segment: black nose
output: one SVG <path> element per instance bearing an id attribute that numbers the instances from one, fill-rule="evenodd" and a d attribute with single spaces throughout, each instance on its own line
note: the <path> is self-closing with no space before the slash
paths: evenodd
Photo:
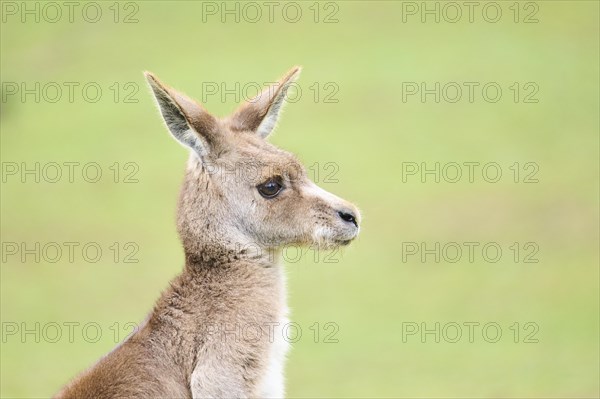
<path id="1" fill-rule="evenodd" d="M 340 218 L 346 222 L 348 222 L 352 223 L 357 227 L 358 227 L 358 223 L 357 223 L 355 215 L 354 215 L 351 213 L 344 212 L 342 211 L 338 211 L 338 216 L 339 214 Z"/>

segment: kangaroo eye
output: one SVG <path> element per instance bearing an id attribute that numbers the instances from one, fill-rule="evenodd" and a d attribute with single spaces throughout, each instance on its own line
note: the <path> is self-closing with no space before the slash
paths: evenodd
<path id="1" fill-rule="evenodd" d="M 268 199 L 273 198 L 279 194 L 282 190 L 283 186 L 277 178 L 271 178 L 265 182 L 258 185 L 257 188 L 259 192 L 263 197 Z"/>

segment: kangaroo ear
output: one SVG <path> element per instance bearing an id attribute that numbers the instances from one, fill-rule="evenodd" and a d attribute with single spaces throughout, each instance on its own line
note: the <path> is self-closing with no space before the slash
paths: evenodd
<path id="1" fill-rule="evenodd" d="M 205 110 L 195 101 L 169 87 L 161 82 L 151 72 L 145 72 L 144 74 L 151 88 L 163 118 L 169 130 L 174 138 L 186 147 L 190 148 L 198 154 L 201 159 L 205 158 L 209 153 L 217 145 L 218 135 L 218 127 L 217 120 Z"/>
<path id="2" fill-rule="evenodd" d="M 268 87 L 252 99 L 243 104 L 234 114 L 231 119 L 231 126 L 233 130 L 254 132 L 263 138 L 267 137 L 273 130 L 276 125 L 280 112 L 285 101 L 286 93 L 292 83 L 296 80 L 300 73 L 301 68 L 297 66 L 289 71 L 285 76 L 276 83 Z"/>

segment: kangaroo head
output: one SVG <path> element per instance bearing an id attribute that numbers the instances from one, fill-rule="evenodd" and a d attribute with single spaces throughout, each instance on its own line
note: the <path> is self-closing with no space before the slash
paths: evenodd
<path id="1" fill-rule="evenodd" d="M 283 105 L 287 90 L 299 74 L 301 68 L 295 67 L 277 83 L 271 86 L 243 105 L 229 117 L 221 118 L 214 117 L 195 101 L 165 85 L 149 72 L 146 76 L 168 129 L 175 139 L 191 151 L 180 197 L 178 212 L 178 228 L 186 253 L 193 253 L 207 245 L 223 247 L 230 250 L 249 245 L 271 251 L 286 245 L 317 245 L 327 248 L 348 244 L 359 232 L 360 216 L 356 206 L 320 188 L 308 178 L 304 168 L 293 155 L 265 141 L 274 128 Z"/>

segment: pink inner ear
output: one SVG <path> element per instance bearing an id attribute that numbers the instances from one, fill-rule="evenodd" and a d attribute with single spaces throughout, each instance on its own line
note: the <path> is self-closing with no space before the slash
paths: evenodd
<path id="1" fill-rule="evenodd" d="M 296 79 L 300 71 L 300 67 L 295 67 L 276 83 L 268 87 L 252 99 L 241 105 L 231 118 L 231 129 L 234 131 L 250 131 L 259 133 L 261 137 L 265 137 L 271 132 L 274 127 L 285 98 L 285 93 L 290 84 Z M 259 127 L 265 122 L 263 131 L 259 132 Z M 265 120 L 265 118 L 272 118 L 272 120 Z"/>
<path id="2" fill-rule="evenodd" d="M 162 83 L 160 80 L 150 73 L 145 73 L 146 76 L 157 100 L 162 115 L 172 135 L 182 144 L 193 149 L 199 155 L 206 154 L 217 147 L 220 139 L 219 134 L 218 121 L 198 103 L 192 99 L 172 88 Z M 191 127 L 194 132 L 189 132 Z"/>
<path id="3" fill-rule="evenodd" d="M 213 143 L 218 139 L 217 135 L 218 133 L 218 124 L 216 119 L 197 102 L 190 98 L 174 90 L 170 89 L 169 91 L 172 97 L 181 108 L 185 115 L 189 123 L 195 131 L 206 138 L 209 142 Z"/>

